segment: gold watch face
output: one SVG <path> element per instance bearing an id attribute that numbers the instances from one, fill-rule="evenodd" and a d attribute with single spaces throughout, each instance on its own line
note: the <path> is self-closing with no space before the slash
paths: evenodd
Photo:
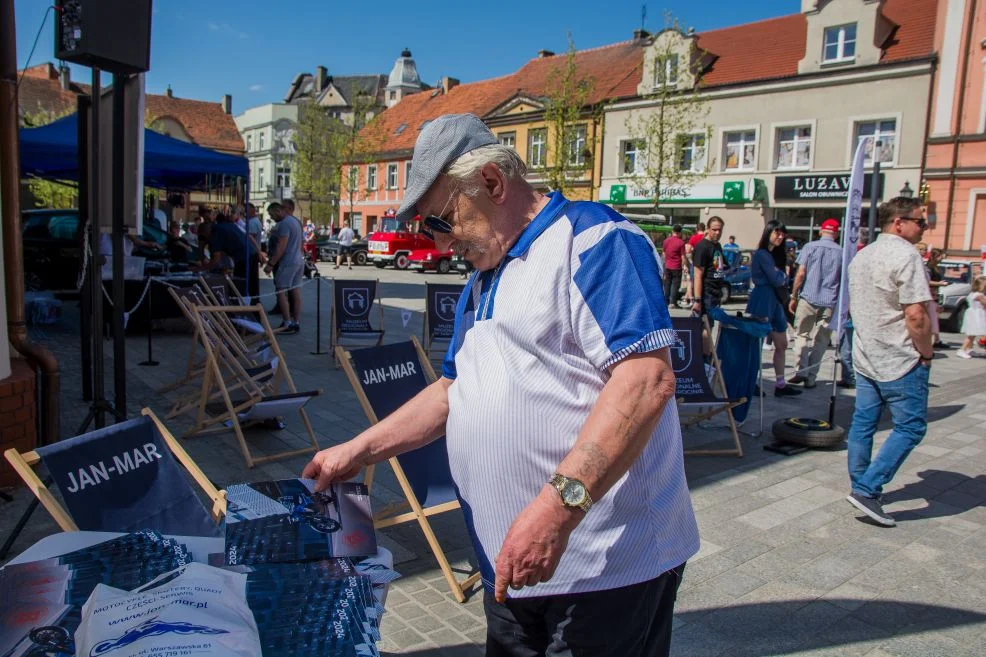
<path id="1" fill-rule="evenodd" d="M 586 497 L 586 491 L 584 486 L 581 482 L 574 480 L 567 480 L 564 485 L 561 492 L 562 498 L 566 505 L 573 506 L 578 506 L 584 502 Z"/>

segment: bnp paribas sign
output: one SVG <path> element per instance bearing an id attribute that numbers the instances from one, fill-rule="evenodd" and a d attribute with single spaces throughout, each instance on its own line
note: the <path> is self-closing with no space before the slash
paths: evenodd
<path id="1" fill-rule="evenodd" d="M 689 203 L 742 203 L 751 199 L 753 180 L 748 181 L 734 181 L 702 183 L 691 185 L 664 185 L 660 191 L 660 204 Z M 617 205 L 654 202 L 654 186 L 639 182 L 628 184 L 614 184 L 610 186 L 608 198 L 609 203 Z"/>
<path id="2" fill-rule="evenodd" d="M 845 200 L 848 196 L 850 173 L 838 174 L 810 174 L 775 177 L 774 200 L 825 200 L 832 199 Z M 864 178 L 863 198 L 870 198 L 873 174 L 866 174 Z M 884 174 L 880 173 L 880 187 L 883 187 Z"/>

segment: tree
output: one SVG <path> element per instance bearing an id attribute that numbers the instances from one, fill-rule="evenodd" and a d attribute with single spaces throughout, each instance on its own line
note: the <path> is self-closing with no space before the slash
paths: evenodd
<path id="1" fill-rule="evenodd" d="M 330 115 L 328 110 L 313 102 L 299 106 L 298 127 L 293 136 L 296 154 L 292 171 L 294 188 L 300 197 L 308 198 L 310 215 L 316 223 L 332 222 L 333 199 L 338 198 L 340 162 L 339 142 L 342 130 L 340 121 Z"/>
<path id="2" fill-rule="evenodd" d="M 646 107 L 631 111 L 625 121 L 632 148 L 621 154 L 622 176 L 652 195 L 656 208 L 662 198 L 701 179 L 712 165 L 708 146 L 711 139 L 711 128 L 707 122 L 710 107 L 700 92 L 705 53 L 694 49 L 690 35 L 681 33 L 676 19 L 665 15 L 666 29 L 654 37 L 653 45 L 645 51 L 644 85 L 651 91 L 644 96 L 650 102 Z"/>
<path id="3" fill-rule="evenodd" d="M 35 205 L 40 208 L 64 209 L 76 207 L 78 196 L 76 188 L 72 186 L 31 176 L 27 180 L 27 187 L 34 199 Z M 40 107 L 34 112 L 23 112 L 20 121 L 21 127 L 40 127 L 51 123 L 72 113 L 71 108 L 60 112 L 52 111 Z"/>
<path id="4" fill-rule="evenodd" d="M 345 192 L 350 210 L 350 217 L 354 214 L 355 203 L 359 198 L 360 184 L 359 165 L 367 161 L 383 141 L 372 123 L 377 106 L 376 97 L 354 89 L 354 96 L 350 101 L 352 112 L 352 123 L 344 123 L 339 140 L 342 167 L 346 170 Z"/>
<path id="5" fill-rule="evenodd" d="M 595 81 L 590 77 L 580 74 L 576 60 L 576 49 L 569 34 L 569 46 L 564 62 L 556 67 L 546 88 L 545 119 L 551 138 L 547 143 L 554 146 L 554 153 L 546 153 L 545 166 L 539 169 L 551 189 L 560 191 L 564 194 L 592 165 L 593 147 L 596 131 L 588 128 L 597 123 L 601 115 L 601 107 L 590 107 L 589 102 L 594 91 Z"/>

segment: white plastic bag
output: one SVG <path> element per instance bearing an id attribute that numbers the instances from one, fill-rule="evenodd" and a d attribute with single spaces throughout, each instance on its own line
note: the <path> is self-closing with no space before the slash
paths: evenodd
<path id="1" fill-rule="evenodd" d="M 246 603 L 246 576 L 197 563 L 191 564 L 162 575 L 140 589 L 130 592 L 102 585 L 97 586 L 83 608 L 81 624 L 75 634 L 76 657 L 162 657 L 169 655 L 196 657 L 211 655 L 226 657 L 261 657 L 259 634 L 253 615 Z"/>

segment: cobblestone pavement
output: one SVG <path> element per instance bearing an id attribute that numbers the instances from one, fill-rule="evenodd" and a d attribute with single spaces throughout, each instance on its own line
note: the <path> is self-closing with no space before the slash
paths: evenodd
<path id="1" fill-rule="evenodd" d="M 899 523 L 895 529 L 881 529 L 860 520 L 844 499 L 848 489 L 844 451 L 812 451 L 788 457 L 763 451 L 773 419 L 794 415 L 825 417 L 830 387 L 819 387 L 796 398 L 765 400 L 765 437 L 743 437 L 745 458 L 688 457 L 685 464 L 702 535 L 702 550 L 688 565 L 677 604 L 673 654 L 680 657 L 793 655 L 893 657 L 986 656 L 986 364 L 986 360 L 962 361 L 952 350 L 934 361 L 928 437 L 911 455 L 886 494 L 887 506 Z M 403 577 L 391 587 L 380 648 L 389 655 L 482 655 L 485 631 L 481 595 L 473 594 L 464 605 L 454 602 L 416 523 L 381 530 L 380 543 L 392 550 Z M 328 355 L 315 355 L 315 283 L 306 286 L 303 332 L 279 339 L 298 389 L 321 388 L 326 392 L 307 407 L 322 447 L 347 439 L 368 425 L 350 385 Z M 185 333 L 158 331 L 153 336 L 158 367 L 139 367 L 147 352 L 144 335 L 127 339 L 129 415 L 145 405 L 164 413 L 169 400 L 154 390 L 174 380 L 185 365 L 190 339 Z M 381 279 L 387 342 L 422 333 L 423 281 L 449 283 L 458 277 L 361 268 L 336 270 L 321 264 L 325 276 Z M 187 449 L 217 484 L 297 476 L 307 459 L 300 457 L 247 469 L 231 434 L 186 440 Z M 62 432 L 70 436 L 88 410 L 81 394 L 75 303 L 66 302 L 60 326 L 32 329 L 33 338 L 47 344 L 59 355 L 63 367 Z M 448 513 L 433 518 L 435 531 L 456 566 L 466 573 L 475 563 L 460 514 Z M 289 419 L 287 429 L 273 433 L 251 431 L 247 438 L 258 454 L 305 442 L 299 421 Z M 15 546 L 16 553 L 57 529 L 43 511 L 36 513 Z M 372 496 L 377 506 L 399 499 L 399 488 L 388 467 L 380 467 Z M 27 491 L 19 488 L 0 516 L 0 536 L 6 536 L 28 501 Z M 730 440 L 720 423 L 685 433 L 686 446 Z M 331 281 L 323 279 L 321 349 L 327 350 Z M 836 421 L 846 427 L 852 412 L 852 396 L 840 390 Z M 181 418 L 168 424 L 176 435 L 185 429 L 191 419 Z M 756 432 L 757 419 L 754 411 L 743 430 Z M 769 354 L 765 354 L 765 378 L 770 379 Z M 820 380 L 830 380 L 831 368 L 825 367 Z M 412 311 L 406 326 L 400 310 Z M 886 438 L 888 423 L 877 438 Z"/>

